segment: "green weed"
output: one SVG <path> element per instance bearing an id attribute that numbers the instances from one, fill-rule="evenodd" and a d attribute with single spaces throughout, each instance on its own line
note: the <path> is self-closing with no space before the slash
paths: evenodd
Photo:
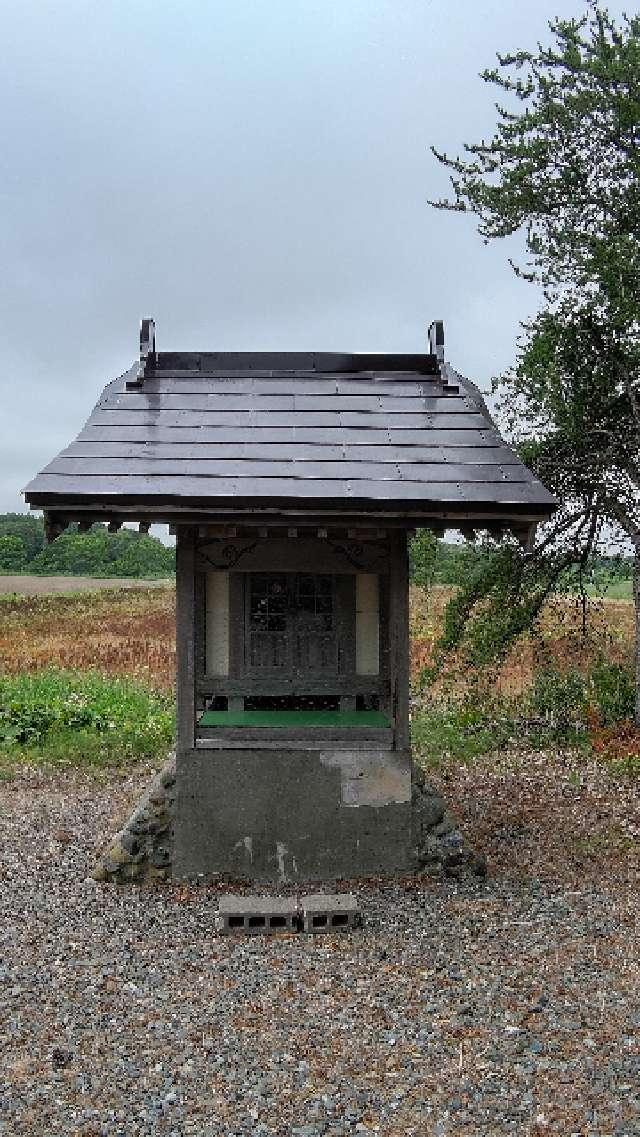
<path id="1" fill-rule="evenodd" d="M 461 704 L 450 703 L 433 705 L 419 709 L 412 717 L 412 744 L 416 761 L 421 765 L 435 769 L 444 761 L 451 759 L 465 763 L 483 754 L 498 750 L 515 740 L 517 729 L 513 717 L 505 713 L 505 708 L 496 703 L 492 708 L 485 703 L 466 702 Z"/>
<path id="2" fill-rule="evenodd" d="M 0 765 L 6 769 L 20 761 L 57 764 L 119 765 L 164 754 L 172 745 L 174 725 L 173 699 L 125 679 L 107 677 L 91 672 L 80 673 L 48 670 L 35 673 L 0 677 Z"/>

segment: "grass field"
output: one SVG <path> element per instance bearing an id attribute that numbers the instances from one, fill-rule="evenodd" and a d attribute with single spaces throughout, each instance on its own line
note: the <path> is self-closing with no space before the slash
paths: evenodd
<path id="1" fill-rule="evenodd" d="M 72 671 L 94 670 L 104 675 L 125 676 L 161 691 L 172 691 L 175 669 L 175 592 L 173 588 L 148 587 L 128 590 L 104 588 L 94 592 L 58 594 L 0 596 L 0 672 L 12 674 L 36 671 L 51 667 Z"/>
<path id="2" fill-rule="evenodd" d="M 499 670 L 479 678 L 457 669 L 454 662 L 427 690 L 421 690 L 421 673 L 434 659 L 434 649 L 451 589 L 438 586 L 429 591 L 411 588 L 411 673 L 416 696 L 412 721 L 416 753 L 431 765 L 453 755 L 467 761 L 490 749 L 512 744 L 524 731 L 534 744 L 587 742 L 609 756 L 626 762 L 640 754 L 640 735 L 625 720 L 628 716 L 633 638 L 633 606 L 626 600 L 591 599 L 585 612 L 574 598 L 555 597 L 545 612 L 539 634 L 519 642 Z M 114 711 L 120 701 L 138 700 L 140 718 L 148 725 L 138 733 L 133 729 L 120 757 L 150 755 L 168 745 L 166 712 L 173 692 L 175 669 L 175 592 L 173 587 L 108 588 L 102 583 L 96 591 L 0 595 L 0 699 L 18 701 L 12 717 L 22 723 L 30 698 L 37 730 L 19 741 L 5 721 L 5 741 L 0 746 L 18 748 L 24 756 L 79 754 L 84 745 L 88 761 L 117 759 L 109 731 L 86 724 L 70 727 L 63 716 L 38 735 L 41 703 L 49 696 L 57 705 L 71 696 L 74 683 L 79 700 L 85 700 L 96 675 L 112 682 L 109 695 L 103 684 L 98 698 L 114 707 L 113 721 L 128 722 Z M 119 680 L 134 684 L 136 695 L 126 694 Z M 24 676 L 35 675 L 31 697 Z M 11 676 L 19 686 L 7 685 Z M 148 724 L 157 717 L 157 728 Z"/>
<path id="3" fill-rule="evenodd" d="M 141 586 L 128 590 L 102 582 L 95 592 L 46 593 L 29 595 L 0 595 L 0 670 L 11 673 L 37 670 L 50 666 L 73 670 L 95 669 L 104 674 L 124 675 L 166 691 L 173 687 L 175 664 L 175 593 L 173 587 Z M 589 602 L 584 627 L 582 606 L 571 597 L 561 596 L 553 599 L 543 616 L 541 636 L 523 641 L 513 650 L 493 682 L 501 693 L 517 696 L 530 685 L 535 670 L 552 664 L 565 671 L 572 666 L 584 671 L 601 655 L 613 662 L 631 666 L 633 646 L 633 607 L 629 601 L 594 598 Z M 437 586 L 429 591 L 411 587 L 411 664 L 414 680 L 434 659 L 434 646 L 440 631 L 444 607 L 453 590 Z"/>
<path id="4" fill-rule="evenodd" d="M 616 581 L 609 583 L 603 591 L 592 586 L 587 586 L 587 590 L 590 595 L 596 597 L 603 597 L 606 599 L 613 599 L 632 600 L 633 588 L 632 581 L 629 579 Z"/>
<path id="5" fill-rule="evenodd" d="M 600 657 L 629 668 L 633 663 L 634 613 L 631 601 L 591 597 L 585 611 L 578 597 L 559 595 L 552 598 L 545 610 L 538 633 L 519 642 L 496 673 L 487 676 L 493 690 L 505 696 L 518 696 L 530 687 L 534 674 L 544 668 L 555 667 L 561 672 L 574 668 L 585 674 Z M 414 679 L 434 661 L 434 648 L 441 629 L 444 609 L 453 591 L 450 587 L 436 586 L 429 591 L 412 586 L 410 595 L 411 645 L 411 666 Z M 447 679 L 453 683 L 464 684 L 464 677 L 457 675 L 454 663 L 447 671 Z"/>

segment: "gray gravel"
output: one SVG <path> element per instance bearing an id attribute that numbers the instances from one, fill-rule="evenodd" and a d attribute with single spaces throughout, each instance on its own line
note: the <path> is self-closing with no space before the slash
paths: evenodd
<path id="1" fill-rule="evenodd" d="M 406 880 L 392 884 L 368 883 L 356 888 L 367 927 L 343 936 L 231 939 L 214 934 L 215 889 L 162 886 L 155 891 L 99 885 L 87 879 L 98 843 L 114 830 L 141 775 L 102 781 L 76 773 L 42 776 L 26 772 L 0 788 L 0 1135 L 128 1136 L 136 1134 L 197 1135 L 394 1135 L 575 1134 L 584 1137 L 640 1134 L 640 1000 L 637 947 L 637 846 L 627 843 L 590 859 L 568 830 L 558 842 L 558 827 L 568 811 L 563 786 L 574 795 L 569 809 L 590 807 L 598 770 L 589 768 L 577 790 L 575 770 L 561 762 L 535 786 L 535 802 L 550 798 L 542 829 L 527 824 L 525 806 L 520 811 L 520 831 L 490 806 L 508 797 L 511 809 L 532 769 L 516 766 L 450 774 L 449 787 L 469 826 L 483 833 L 491 864 L 487 881 Z M 618 787 L 623 827 L 638 823 L 636 795 Z M 478 790 L 489 795 L 479 818 Z M 545 831 L 552 854 L 544 854 Z"/>

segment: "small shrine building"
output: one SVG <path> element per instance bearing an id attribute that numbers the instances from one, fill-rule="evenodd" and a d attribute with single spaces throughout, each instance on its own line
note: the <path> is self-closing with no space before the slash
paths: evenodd
<path id="1" fill-rule="evenodd" d="M 125 522 L 170 524 L 177 539 L 177 784 L 172 859 L 175 878 L 222 874 L 254 880 L 323 879 L 410 871 L 415 863 L 409 709 L 408 537 L 417 527 L 515 533 L 525 542 L 557 503 L 500 436 L 477 389 L 445 363 L 442 323 L 431 324 L 428 349 L 422 354 L 350 354 L 303 352 L 158 352 L 153 321 L 142 321 L 140 359 L 124 374 L 107 385 L 81 433 L 24 490 L 30 507 L 43 510 L 49 540 L 74 521 L 84 530 L 99 520 L 115 530 Z"/>

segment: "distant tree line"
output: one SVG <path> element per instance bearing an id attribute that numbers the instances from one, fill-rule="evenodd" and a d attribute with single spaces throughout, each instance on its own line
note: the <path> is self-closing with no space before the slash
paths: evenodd
<path id="1" fill-rule="evenodd" d="M 175 549 L 166 546 L 154 537 L 123 528 L 117 534 L 109 534 L 105 525 L 95 524 L 87 533 L 79 533 L 76 525 L 71 526 L 49 545 L 45 545 L 43 520 L 33 514 L 0 514 L 0 573 L 9 574 L 29 573 L 47 575 L 71 575 L 150 578 L 171 576 L 175 571 Z M 419 530 L 410 545 L 410 576 L 413 583 L 427 588 L 433 585 L 466 586 L 477 572 L 489 567 L 496 551 L 494 546 L 465 542 L 455 543 L 436 538 L 430 530 Z M 577 592 L 582 584 L 591 591 L 606 593 L 611 587 L 630 585 L 633 571 L 633 558 L 622 556 L 593 556 L 579 578 L 577 570 L 568 570 L 558 582 L 558 591 Z"/>
<path id="2" fill-rule="evenodd" d="M 490 571 L 492 561 L 497 555 L 496 544 L 455 543 L 436 538 L 430 530 L 418 530 L 410 545 L 410 578 L 413 583 L 427 588 L 433 585 L 468 586 L 479 573 Z M 584 567 L 570 566 L 558 579 L 555 590 L 559 592 L 576 593 L 582 591 L 604 595 L 610 592 L 631 596 L 631 584 L 633 576 L 633 556 L 593 554 Z"/>
<path id="3" fill-rule="evenodd" d="M 175 573 L 175 549 L 167 547 L 157 538 L 124 528 L 114 534 L 109 534 L 105 525 L 96 523 L 88 532 L 80 533 L 76 524 L 71 526 L 49 545 L 45 545 L 43 519 L 34 515 L 9 513 L 0 516 L 0 574 L 78 575 L 100 577 L 135 577 L 142 578 L 167 577 Z"/>

